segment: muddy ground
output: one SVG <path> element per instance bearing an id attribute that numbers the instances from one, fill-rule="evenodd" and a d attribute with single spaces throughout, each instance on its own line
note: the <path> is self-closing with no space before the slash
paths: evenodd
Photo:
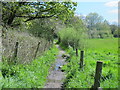
<path id="1" fill-rule="evenodd" d="M 65 73 L 61 71 L 60 67 L 65 64 L 66 64 L 65 60 L 67 60 L 61 56 L 66 53 L 65 52 L 65 51 L 61 49 L 59 45 L 56 45 L 56 46 L 59 50 L 59 52 L 57 56 L 56 55 L 57 58 L 55 63 L 53 69 L 50 70 L 50 73 L 48 77 L 47 78 L 47 83 L 46 83 L 44 88 L 61 88 L 63 84 L 63 82 L 65 78 Z"/>

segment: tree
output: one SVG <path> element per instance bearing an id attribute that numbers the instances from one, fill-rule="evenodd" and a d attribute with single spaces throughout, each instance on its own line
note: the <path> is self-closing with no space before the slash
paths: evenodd
<path id="1" fill-rule="evenodd" d="M 120 37 L 120 34 L 118 30 L 120 29 L 117 25 L 110 25 L 111 32 L 114 37 Z"/>
<path id="2" fill-rule="evenodd" d="M 71 18 L 71 19 L 66 21 L 65 23 L 66 27 L 59 32 L 59 35 L 61 39 L 61 44 L 65 46 L 65 47 L 69 47 L 70 46 L 74 48 L 75 49 L 79 49 L 79 48 L 83 49 L 84 45 L 85 39 L 87 36 L 86 35 L 86 31 L 87 29 L 80 18 L 75 16 L 76 17 Z"/>
<path id="3" fill-rule="evenodd" d="M 86 20 L 85 18 L 87 25 L 87 27 L 92 30 L 96 27 L 94 26 L 98 23 L 101 23 L 103 19 L 103 17 L 98 15 L 97 13 L 90 13 L 86 16 Z"/>
<path id="4" fill-rule="evenodd" d="M 20 18 L 21 20 L 22 18 L 22 21 L 26 22 L 37 19 L 46 18 L 55 18 L 63 20 L 66 20 L 72 16 L 73 16 L 75 8 L 77 5 L 77 3 L 71 2 L 2 2 L 3 13 L 2 16 L 4 17 L 2 17 L 4 24 L 6 24 L 10 26 L 17 25 L 21 24 L 18 21 L 16 24 L 16 20 Z"/>
<path id="5" fill-rule="evenodd" d="M 32 21 L 32 24 L 28 30 L 29 32 L 33 34 L 33 35 L 37 37 L 44 38 L 49 41 L 53 41 L 56 28 L 55 25 L 57 25 L 53 23 L 56 22 L 52 19 L 50 19 L 46 18 L 48 19 L 44 19 L 36 20 Z"/>
<path id="6" fill-rule="evenodd" d="M 110 27 L 107 21 L 105 19 L 105 21 L 101 23 L 97 23 L 96 25 L 96 29 L 98 33 L 98 37 L 101 38 L 111 37 L 112 36 L 111 33 Z"/>
<path id="7" fill-rule="evenodd" d="M 104 38 L 111 37 L 111 33 L 109 23 L 108 21 L 103 19 L 104 18 L 96 13 L 91 13 L 87 15 L 85 20 L 86 22 L 86 23 L 88 30 L 89 38 Z"/>

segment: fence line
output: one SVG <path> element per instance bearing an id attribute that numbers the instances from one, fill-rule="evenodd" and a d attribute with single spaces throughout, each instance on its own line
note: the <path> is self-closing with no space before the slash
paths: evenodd
<path id="1" fill-rule="evenodd" d="M 21 46 L 20 46 L 20 43 L 17 41 L 17 42 L 16 41 L 14 47 L 13 47 L 13 53 L 11 59 L 13 64 L 19 63 L 17 61 L 19 56 L 18 55 L 20 54 L 18 52 L 19 52 Z M 39 41 L 38 44 L 36 45 L 36 48 L 34 48 L 35 49 L 35 51 L 32 58 L 35 59 L 36 58 L 39 51 L 40 45 L 42 43 Z M 47 49 L 47 45 L 45 45 L 46 46 L 46 48 L 43 48 L 44 49 L 44 51 Z M 26 55 L 30 52 L 26 53 Z M 47 44 L 47 43 L 46 44 Z M 32 47 L 33 48 L 33 47 Z"/>
<path id="2" fill-rule="evenodd" d="M 96 69 L 94 81 L 94 84 L 91 89 L 94 90 L 102 90 L 102 88 L 100 88 L 100 81 L 102 74 L 101 76 L 102 72 L 102 66 L 103 62 L 102 61 L 97 61 L 96 64 L 97 62 L 96 66 Z M 84 51 L 81 51 L 80 54 L 80 67 L 83 71 L 83 67 L 84 65 L 83 66 L 84 60 Z"/>

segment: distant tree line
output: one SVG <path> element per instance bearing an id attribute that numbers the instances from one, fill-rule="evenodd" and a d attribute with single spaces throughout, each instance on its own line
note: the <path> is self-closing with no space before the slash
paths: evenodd
<path id="1" fill-rule="evenodd" d="M 85 24 L 88 29 L 88 34 L 89 38 L 105 38 L 116 37 L 120 37 L 118 30 L 120 28 L 116 25 L 110 25 L 108 21 L 103 19 L 104 18 L 96 13 L 90 13 L 85 17 L 83 16 L 79 17 L 82 19 L 83 19 L 83 20 Z M 82 18 L 84 17 L 84 19 Z"/>
<path id="2" fill-rule="evenodd" d="M 120 31 L 119 33 L 120 27 L 117 25 L 113 25 L 115 24 L 111 25 L 110 24 L 111 33 L 113 36 L 114 37 L 120 37 Z"/>

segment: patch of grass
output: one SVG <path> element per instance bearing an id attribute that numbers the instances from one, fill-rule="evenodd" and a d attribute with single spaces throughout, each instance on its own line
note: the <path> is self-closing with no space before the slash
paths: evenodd
<path id="1" fill-rule="evenodd" d="M 56 54 L 58 53 L 58 49 L 54 46 L 52 48 L 44 53 L 43 56 L 41 56 L 34 60 L 29 64 L 23 65 L 24 64 L 14 65 L 8 65 L 8 67 L 5 67 L 4 65 L 8 64 L 7 63 L 3 63 L 3 68 L 4 69 L 6 69 L 8 73 L 7 74 L 4 79 L 3 78 L 1 83 L 0 81 L 0 86 L 1 84 L 0 88 L 43 88 L 46 81 L 47 77 L 49 73 L 50 66 L 54 63 L 56 58 Z M 10 74 L 13 73 L 13 75 Z"/>
<path id="2" fill-rule="evenodd" d="M 71 50 L 73 49 L 68 49 L 67 51 L 71 56 L 72 57 L 68 60 L 68 64 L 64 66 L 63 67 L 62 69 L 67 73 L 67 77 L 65 81 L 65 85 L 63 85 L 67 88 L 91 88 L 94 83 L 94 79 L 96 66 L 96 62 L 99 61 L 103 61 L 103 67 L 101 79 L 101 87 L 104 88 L 117 88 L 118 86 L 118 54 L 118 40 L 116 39 L 90 39 L 92 40 L 88 40 L 88 45 L 89 47 L 85 50 L 84 65 L 83 71 L 82 69 L 80 69 L 79 61 L 80 63 L 80 57 L 76 57 L 75 55 L 75 51 Z M 80 51 L 79 52 L 80 54 Z"/>
<path id="3" fill-rule="evenodd" d="M 111 38 L 113 39 L 107 38 L 109 39 L 90 39 L 89 38 L 87 47 L 88 49 L 99 50 L 103 50 L 101 51 L 109 50 L 118 50 L 118 38 Z M 117 51 L 115 51 L 115 52 L 116 52 Z"/>

